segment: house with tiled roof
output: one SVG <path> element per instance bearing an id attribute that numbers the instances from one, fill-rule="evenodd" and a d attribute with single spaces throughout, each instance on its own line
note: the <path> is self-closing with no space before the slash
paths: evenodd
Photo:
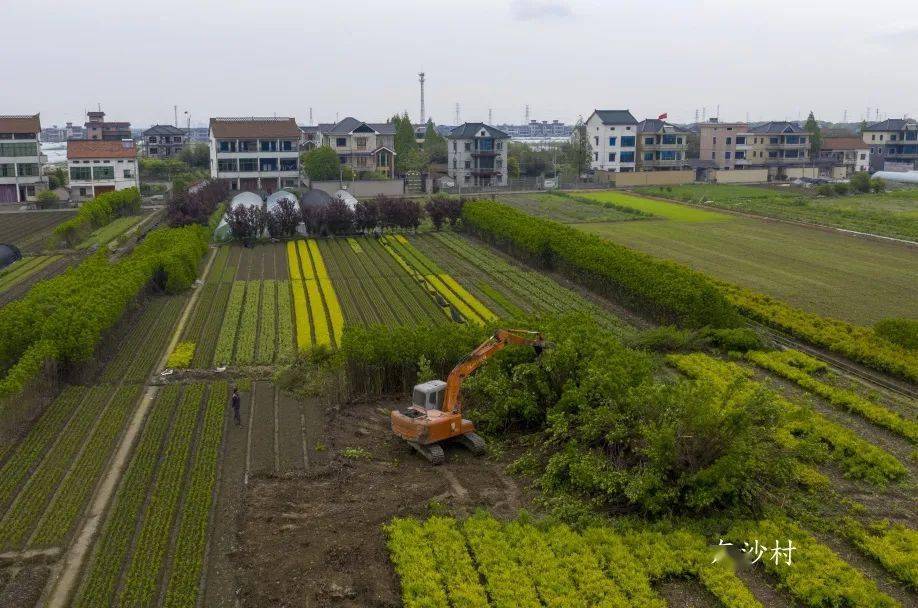
<path id="1" fill-rule="evenodd" d="M 177 156 L 187 143 L 188 137 L 185 131 L 172 125 L 155 125 L 142 132 L 142 140 L 143 152 L 147 157 L 162 159 L 171 158 Z"/>
<path id="2" fill-rule="evenodd" d="M 348 166 L 357 174 L 375 172 L 393 178 L 395 174 L 395 125 L 389 122 L 379 123 L 367 123 L 353 117 L 347 117 L 334 124 L 319 124 L 316 129 L 320 145 L 331 147 L 337 153 L 342 164 Z"/>
<path id="3" fill-rule="evenodd" d="M 85 124 L 86 138 L 96 140 L 117 141 L 132 138 L 131 123 L 123 121 L 105 121 L 105 112 L 100 110 L 87 112 L 88 121 Z"/>
<path id="4" fill-rule="evenodd" d="M 816 161 L 825 174 L 838 179 L 848 178 L 855 172 L 869 171 L 870 167 L 870 146 L 859 137 L 825 137 L 822 142 L 818 157 Z"/>
<path id="5" fill-rule="evenodd" d="M 637 124 L 638 139 L 637 144 L 637 168 L 643 171 L 680 170 L 687 166 L 688 130 L 660 119 L 646 119 Z"/>
<path id="6" fill-rule="evenodd" d="M 479 122 L 468 122 L 454 128 L 447 137 L 447 152 L 448 174 L 459 186 L 481 187 L 508 186 L 508 153 L 510 136 L 498 128 Z"/>
<path id="7" fill-rule="evenodd" d="M 137 147 L 132 139 L 124 139 L 119 141 L 83 139 L 67 141 L 67 160 L 70 182 L 71 200 L 80 202 L 91 199 L 105 192 L 127 189 L 131 187 L 139 187 L 137 160 Z"/>
<path id="8" fill-rule="evenodd" d="M 800 177 L 815 177 L 817 172 L 809 156 L 809 133 L 797 123 L 785 121 L 769 121 L 746 129 L 737 135 L 736 142 L 735 164 L 737 169 L 748 168 L 769 169 L 769 179 L 784 179 Z"/>
<path id="9" fill-rule="evenodd" d="M 292 117 L 239 117 L 221 118 L 210 118 L 209 131 L 211 170 L 211 178 L 228 180 L 231 190 L 273 192 L 286 187 L 295 187 L 299 185 L 299 149 L 302 132 Z"/>
<path id="10" fill-rule="evenodd" d="M 636 168 L 638 122 L 629 110 L 603 110 L 595 109 L 585 123 L 587 137 L 592 149 L 591 169 L 614 172 L 633 172 Z"/>
<path id="11" fill-rule="evenodd" d="M 42 166 L 44 159 L 41 153 L 40 144 L 41 127 L 39 114 L 33 115 L 0 115 L 0 204 L 19 204 L 36 200 L 37 194 L 47 188 L 47 178 L 42 176 Z"/>
<path id="12" fill-rule="evenodd" d="M 872 162 L 872 168 L 876 170 L 892 170 L 901 171 L 918 169 L 918 120 L 907 118 L 900 119 L 889 119 L 868 125 L 863 129 L 862 136 L 863 142 L 870 147 Z"/>

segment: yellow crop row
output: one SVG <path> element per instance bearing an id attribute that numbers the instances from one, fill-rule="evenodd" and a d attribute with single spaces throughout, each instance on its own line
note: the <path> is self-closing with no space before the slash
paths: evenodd
<path id="1" fill-rule="evenodd" d="M 343 332 L 344 319 L 341 307 L 333 286 L 331 279 L 323 278 L 318 281 L 324 294 L 331 321 L 332 331 L 336 344 L 340 345 Z"/>
<path id="2" fill-rule="evenodd" d="M 439 274 L 439 278 L 476 312 L 475 313 L 485 321 L 497 320 L 497 316 L 475 297 L 464 288 L 452 277 L 448 274 Z"/>
<path id="3" fill-rule="evenodd" d="M 354 253 L 362 253 L 363 251 L 362 247 L 356 239 L 352 238 L 348 238 L 347 241 Z"/>
<path id="4" fill-rule="evenodd" d="M 312 344 L 312 340 L 310 328 L 309 310 L 307 304 L 306 295 L 304 290 L 303 281 L 295 279 L 291 281 L 294 305 L 294 314 L 296 322 L 296 330 L 297 348 L 302 351 L 308 349 Z"/>
<path id="5" fill-rule="evenodd" d="M 297 252 L 296 243 L 290 240 L 287 244 L 287 254 L 290 280 L 300 280 L 301 278 L 300 270 Z"/>
<path id="6" fill-rule="evenodd" d="M 317 345 L 331 345 L 331 336 L 329 332 L 328 322 L 325 313 L 325 309 L 322 302 L 318 281 L 312 280 L 308 280 L 303 283 L 308 297 L 313 327 L 315 334 L 315 341 Z"/>
<path id="7" fill-rule="evenodd" d="M 288 257 L 293 290 L 296 323 L 297 347 L 302 350 L 314 345 L 325 345 L 340 344 L 343 331 L 344 319 L 342 309 L 317 243 L 313 240 L 304 241 L 288 242 Z"/>
<path id="8" fill-rule="evenodd" d="M 464 301 L 453 292 L 450 288 L 445 285 L 437 275 L 429 274 L 424 276 L 425 280 L 452 305 L 458 310 L 460 314 L 470 322 L 483 325 L 485 321 Z"/>
<path id="9" fill-rule="evenodd" d="M 309 240 L 308 243 L 309 252 L 310 252 L 315 269 L 315 277 L 319 279 L 328 278 L 328 273 L 324 261 L 320 252 L 316 240 Z"/>

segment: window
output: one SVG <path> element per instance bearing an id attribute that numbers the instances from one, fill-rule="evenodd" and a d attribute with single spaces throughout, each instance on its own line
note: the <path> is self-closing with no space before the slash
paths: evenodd
<path id="1" fill-rule="evenodd" d="M 745 145 L 746 143 L 746 137 L 744 136 L 737 136 L 736 139 L 736 144 L 739 145 Z"/>
<path id="2" fill-rule="evenodd" d="M 715 137 L 717 136 L 713 137 L 713 144 L 716 145 L 717 143 L 717 137 Z"/>
<path id="3" fill-rule="evenodd" d="M 20 177 L 29 176 L 39 176 L 39 171 L 38 164 L 17 164 L 18 174 Z"/>
<path id="4" fill-rule="evenodd" d="M 148 142 L 151 143 L 157 143 L 157 139 L 155 136 L 151 136 L 149 137 L 148 138 Z"/>
<path id="5" fill-rule="evenodd" d="M 740 150 L 735 152 L 735 159 L 738 160 L 742 160 L 746 158 L 746 153 L 744 150 Z"/>
<path id="6" fill-rule="evenodd" d="M 355 147 L 358 149 L 366 149 L 368 138 L 366 137 L 355 137 Z"/>
<path id="7" fill-rule="evenodd" d="M 628 126 L 627 125 L 626 130 L 630 131 L 632 129 L 630 128 L 632 127 Z"/>
<path id="8" fill-rule="evenodd" d="M 0 177 L 15 177 L 15 164 L 11 163 L 6 164 L 0 164 Z"/>
<path id="9" fill-rule="evenodd" d="M 777 158 L 777 151 L 776 151 L 773 150 L 768 152 L 769 158 Z"/>
<path id="10" fill-rule="evenodd" d="M 453 169 L 455 169 L 457 168 L 457 159 L 453 158 L 453 163 L 452 161 Z"/>
<path id="11" fill-rule="evenodd" d="M 730 160 L 731 158 L 731 152 L 729 151 L 725 151 L 724 157 L 726 160 Z"/>
<path id="12" fill-rule="evenodd" d="M 622 152 L 620 155 L 620 161 L 623 163 L 633 163 L 635 158 L 635 153 L 632 151 L 628 152 Z"/>
<path id="13" fill-rule="evenodd" d="M 772 137 L 769 139 L 769 143 L 772 144 L 778 144 L 779 142 L 779 138 L 777 137 Z"/>
<path id="14" fill-rule="evenodd" d="M 672 150 L 665 150 L 660 153 L 660 160 L 668 161 L 672 161 L 676 160 L 676 152 Z"/>
<path id="15" fill-rule="evenodd" d="M 897 138 L 896 134 L 891 134 L 890 137 L 890 141 L 896 141 Z"/>
<path id="16" fill-rule="evenodd" d="M 594 152 L 594 161 L 598 161 L 598 153 Z"/>
<path id="17" fill-rule="evenodd" d="M 337 138 L 336 139 L 336 147 L 345 147 L 346 145 L 346 138 L 344 137 L 339 137 Z"/>
<path id="18" fill-rule="evenodd" d="M 465 174 L 464 177 L 464 182 L 466 183 L 470 183 L 471 179 L 471 177 L 469 174 Z"/>
<path id="19" fill-rule="evenodd" d="M 38 156 L 38 148 L 36 143 L 0 143 L 0 157 Z"/>
<path id="20" fill-rule="evenodd" d="M 455 141 L 453 141 L 453 152 L 457 152 L 457 142 Z"/>
<path id="21" fill-rule="evenodd" d="M 502 150 L 502 142 L 498 141 L 496 144 L 496 149 L 498 150 Z"/>
<path id="22" fill-rule="evenodd" d="M 239 160 L 239 171 L 244 172 L 252 172 L 257 171 L 258 161 L 257 163 L 257 158 L 243 158 Z"/>
<path id="23" fill-rule="evenodd" d="M 219 144 L 219 152 L 236 152 L 236 142 L 231 140 L 222 140 L 218 142 Z"/>
<path id="24" fill-rule="evenodd" d="M 70 176 L 71 180 L 82 181 L 89 181 L 91 178 L 91 167 L 70 167 Z"/>
<path id="25" fill-rule="evenodd" d="M 784 156 L 786 158 L 798 158 L 799 156 L 799 150 L 786 150 Z"/>
<path id="26" fill-rule="evenodd" d="M 86 197 L 87 195 L 87 188 L 85 187 L 80 187 L 79 190 L 79 195 L 82 197 Z"/>
<path id="27" fill-rule="evenodd" d="M 645 145 L 653 145 L 654 143 L 654 137 L 645 137 L 644 141 Z M 664 141 L 665 139 L 666 135 L 665 137 L 664 135 Z M 665 140 L 664 143 L 666 143 Z"/>
<path id="28" fill-rule="evenodd" d="M 908 141 L 913 141 L 918 140 L 918 131 L 909 131 L 904 134 L 904 139 Z"/>
<path id="29" fill-rule="evenodd" d="M 471 162 L 470 160 L 466 160 L 464 164 L 464 168 L 466 169 L 470 169 L 471 167 Z"/>
<path id="30" fill-rule="evenodd" d="M 496 161 L 496 168 L 501 169 L 503 165 L 502 160 L 501 158 L 497 158 Z"/>
<path id="31" fill-rule="evenodd" d="M 150 148 L 150 154 L 153 155 L 157 155 L 159 151 L 158 148 L 152 147 L 154 148 Z"/>
<path id="32" fill-rule="evenodd" d="M 789 135 L 785 137 L 785 142 L 788 144 L 796 144 L 800 143 L 800 138 L 797 136 L 793 135 Z"/>
<path id="33" fill-rule="evenodd" d="M 876 141 L 876 135 L 874 134 L 871 135 L 871 140 L 874 141 Z"/>
<path id="34" fill-rule="evenodd" d="M 799 139 L 799 141 L 801 144 L 805 144 L 806 142 L 806 137 L 801 136 Z"/>
<path id="35" fill-rule="evenodd" d="M 237 171 L 237 163 L 236 159 L 218 159 L 218 171 Z"/>
<path id="36" fill-rule="evenodd" d="M 623 136 L 621 139 L 621 147 L 635 147 L 635 136 Z"/>
<path id="37" fill-rule="evenodd" d="M 667 145 L 682 144 L 681 137 L 677 138 L 675 135 L 662 135 L 662 144 Z"/>
<path id="38" fill-rule="evenodd" d="M 652 161 L 653 159 L 653 152 L 644 152 L 643 155 L 643 160 L 646 161 Z"/>
<path id="39" fill-rule="evenodd" d="M 616 160 L 616 153 L 609 153 L 608 156 L 608 162 L 615 162 Z"/>
<path id="40" fill-rule="evenodd" d="M 114 167 L 110 165 L 104 166 L 92 167 L 92 172 L 93 180 L 114 180 Z"/>
<path id="41" fill-rule="evenodd" d="M 883 141 L 884 136 L 882 135 L 884 134 L 880 134 L 879 136 L 879 140 L 882 141 Z"/>
<path id="42" fill-rule="evenodd" d="M 124 170 L 123 175 L 125 179 L 132 179 L 133 177 L 133 171 L 129 169 L 128 170 Z"/>
<path id="43" fill-rule="evenodd" d="M 277 151 L 277 140 L 260 140 L 260 151 L 265 152 L 273 152 Z"/>
<path id="44" fill-rule="evenodd" d="M 714 160 L 716 159 L 716 154 L 717 153 L 713 152 L 711 154 L 711 159 Z"/>
<path id="45" fill-rule="evenodd" d="M 260 158 L 260 171 L 265 172 L 272 172 L 278 170 L 278 158 Z"/>
<path id="46" fill-rule="evenodd" d="M 293 146 L 293 142 L 289 140 L 284 140 L 282 141 L 281 142 L 281 150 L 284 151 L 291 151 L 294 149 Z"/>
<path id="47" fill-rule="evenodd" d="M 295 171 L 298 169 L 297 164 L 297 158 L 291 158 L 289 159 L 280 159 L 280 171 Z"/>
<path id="48" fill-rule="evenodd" d="M 599 139 L 597 135 L 594 139 L 595 145 L 599 146 Z"/>
<path id="49" fill-rule="evenodd" d="M 866 160 L 866 155 L 864 153 L 860 153 L 859 157 L 861 161 L 862 160 Z"/>
<path id="50" fill-rule="evenodd" d="M 471 151 L 471 142 L 465 142 L 464 145 L 464 151 L 469 152 Z"/>
<path id="51" fill-rule="evenodd" d="M 609 146 L 612 147 L 616 146 L 617 142 L 617 137 L 609 137 Z"/>
<path id="52" fill-rule="evenodd" d="M 732 141 L 732 139 L 731 137 L 727 137 L 726 140 L 726 145 L 731 145 Z"/>
<path id="53" fill-rule="evenodd" d="M 239 142 L 239 148 L 238 148 L 240 152 L 257 152 L 257 142 L 253 140 L 244 140 Z"/>

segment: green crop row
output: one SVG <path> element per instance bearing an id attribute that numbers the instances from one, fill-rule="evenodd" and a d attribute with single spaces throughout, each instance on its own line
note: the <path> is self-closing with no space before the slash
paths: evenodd
<path id="1" fill-rule="evenodd" d="M 782 557 L 775 563 L 766 554 L 760 562 L 769 573 L 777 578 L 781 586 L 805 607 L 822 608 L 827 606 L 853 608 L 889 608 L 898 607 L 899 603 L 880 591 L 875 584 L 798 526 L 789 521 L 771 519 L 754 522 L 742 522 L 735 524 L 729 533 L 729 537 L 734 543 L 751 542 L 758 540 L 770 545 L 776 541 L 783 547 L 790 540 L 796 548 L 791 554 L 792 564 L 788 566 Z"/>
<path id="2" fill-rule="evenodd" d="M 133 325 L 129 334 L 120 344 L 114 358 L 106 367 L 101 376 L 104 382 L 114 383 L 120 380 L 127 382 L 141 383 L 145 382 L 161 358 L 162 352 L 166 347 L 186 299 L 182 296 L 157 296 L 148 300 L 137 322 Z"/>
<path id="3" fill-rule="evenodd" d="M 590 547 L 604 573 L 623 591 L 633 606 L 640 606 L 646 608 L 666 608 L 667 604 L 653 589 L 642 564 L 635 560 L 631 550 L 624 542 L 623 538 L 606 528 L 593 527 L 584 531 L 583 537 Z"/>
<path id="4" fill-rule="evenodd" d="M 514 547 L 506 536 L 500 523 L 489 516 L 478 514 L 464 521 L 462 528 L 483 579 L 494 608 L 540 608 L 542 604 L 535 588 L 524 567 L 516 561 Z"/>
<path id="5" fill-rule="evenodd" d="M 173 558 L 171 575 L 167 584 L 164 604 L 165 608 L 195 607 L 198 597 L 198 584 L 203 568 L 208 523 L 217 471 L 217 463 L 223 432 L 224 413 L 228 396 L 227 382 L 216 382 L 211 387 L 209 397 L 205 404 L 201 431 L 185 494 Z"/>
<path id="6" fill-rule="evenodd" d="M 67 386 L 32 427 L 27 435 L 13 450 L 0 469 L 0 510 L 7 505 L 20 485 L 40 462 L 44 454 L 48 451 L 89 392 L 88 388 L 77 386 Z"/>
<path id="7" fill-rule="evenodd" d="M 74 608 L 90 608 L 111 603 L 120 577 L 122 564 L 129 551 L 137 524 L 141 516 L 148 490 L 152 485 L 161 449 L 169 428 L 170 421 L 178 403 L 180 385 L 172 384 L 163 388 L 152 405 L 150 413 L 137 447 L 116 495 L 113 508 L 102 530 L 81 586 L 74 601 Z"/>
<path id="8" fill-rule="evenodd" d="M 130 415 L 135 410 L 141 387 L 125 385 L 116 392 L 110 405 L 103 414 L 91 437 L 87 441 L 84 450 L 68 475 L 59 487 L 30 543 L 31 546 L 59 546 L 63 544 L 90 498 L 92 492 L 117 445 L 118 439 Z"/>
<path id="9" fill-rule="evenodd" d="M 67 473 L 70 465 L 77 457 L 98 417 L 104 412 L 113 391 L 112 386 L 94 386 L 85 397 L 79 409 L 61 433 L 57 442 L 38 467 L 28 479 L 8 511 L 0 521 L 0 548 L 18 548 L 22 547 Z"/>
<path id="10" fill-rule="evenodd" d="M 228 261 L 231 248 L 227 246 L 217 248 L 214 259 L 211 265 L 211 268 L 205 280 L 208 283 L 217 283 L 221 281 L 225 269 Z"/>
<path id="11" fill-rule="evenodd" d="M 262 291 L 261 316 L 259 322 L 257 356 L 255 362 L 262 364 L 270 364 L 274 361 L 275 345 L 277 341 L 277 280 L 268 279 L 262 282 Z"/>
<path id="12" fill-rule="evenodd" d="M 204 385 L 188 385 L 185 389 L 157 476 L 154 488 L 137 537 L 134 553 L 126 568 L 125 579 L 118 602 L 122 606 L 145 606 L 153 603 L 156 596 L 157 586 L 168 546 L 182 488 L 185 469 L 197 420 L 204 389 Z"/>
<path id="13" fill-rule="evenodd" d="M 423 536 L 423 529 L 420 523 L 412 519 L 396 519 L 386 526 L 390 554 L 396 571 L 401 581 L 403 605 L 407 608 L 450 608 L 444 589 L 442 577 L 438 569 L 431 568 L 435 561 L 432 548 L 427 543 L 419 541 Z"/>
<path id="14" fill-rule="evenodd" d="M 197 341 L 197 347 L 192 363 L 193 367 L 198 368 L 208 367 L 212 364 L 221 326 L 231 290 L 232 282 L 218 282 L 211 307 L 207 307 L 206 314 L 206 319 L 202 325 L 200 335 Z M 199 301 L 198 306 L 207 306 Z"/>
<path id="15" fill-rule="evenodd" d="M 226 365 L 232 362 L 237 331 L 244 305 L 246 283 L 242 281 L 233 281 L 230 293 L 216 345 L 213 360 L 214 365 Z"/>
<path id="16" fill-rule="evenodd" d="M 866 527 L 850 520 L 845 527 L 845 534 L 863 551 L 878 561 L 886 570 L 912 590 L 918 590 L 918 532 L 901 524 L 894 524 L 887 521 L 876 522 Z"/>
<path id="17" fill-rule="evenodd" d="M 820 381 L 807 373 L 806 369 L 818 369 L 818 365 L 806 360 L 813 359 L 797 351 L 771 352 L 750 352 L 746 355 L 748 359 L 757 365 L 790 380 L 807 390 L 825 399 L 838 408 L 854 413 L 875 424 L 883 427 L 913 442 L 918 441 L 918 424 L 901 416 L 885 407 L 862 397 L 854 392 L 838 388 Z M 802 370 L 799 366 L 801 360 L 806 367 Z"/>
<path id="18" fill-rule="evenodd" d="M 785 412 L 787 419 L 781 441 L 790 447 L 798 447 L 798 457 L 810 460 L 830 459 L 842 468 L 846 476 L 879 485 L 905 478 L 909 472 L 904 465 L 887 452 L 856 435 L 848 429 L 829 420 L 817 413 L 780 398 L 776 401 Z M 735 363 L 722 361 L 699 353 L 685 355 L 670 355 L 669 359 L 677 368 L 688 376 L 708 382 L 718 393 L 726 394 L 728 390 L 743 392 L 762 390 L 762 385 L 749 379 L 752 371 Z M 805 446 L 798 446 L 800 441 L 805 442 Z"/>
<path id="19" fill-rule="evenodd" d="M 277 285 L 277 346 L 276 361 L 285 362 L 292 360 L 295 354 L 293 315 L 291 299 L 290 282 L 285 280 L 278 280 Z"/>
<path id="20" fill-rule="evenodd" d="M 423 523 L 423 535 L 430 547 L 434 560 L 432 564 L 441 574 L 451 606 L 461 606 L 471 608 L 488 608 L 488 603 L 486 593 L 480 583 L 478 573 L 468 552 L 463 535 L 456 525 L 455 519 L 447 517 L 432 517 Z"/>
<path id="21" fill-rule="evenodd" d="M 259 317 L 261 282 L 257 280 L 244 281 L 246 294 L 237 334 L 235 361 L 241 365 L 252 364 L 255 360 L 255 354 Z"/>
<path id="22" fill-rule="evenodd" d="M 711 326 L 736 326 L 739 322 L 738 315 L 715 284 L 706 276 L 674 263 L 657 259 L 558 223 L 533 217 L 492 201 L 479 200 L 466 203 L 463 207 L 463 225 L 486 239 L 513 250 L 549 268 L 558 268 L 575 280 L 609 295 L 621 297 L 639 306 L 660 320 L 675 321 L 690 327 Z"/>
<path id="23" fill-rule="evenodd" d="M 9 267 L 8 266 L 0 276 L 0 293 L 33 275 L 53 263 L 64 257 L 60 255 L 53 255 L 51 256 L 38 256 L 25 258 Z"/>
<path id="24" fill-rule="evenodd" d="M 768 296 L 750 291 L 736 286 L 720 284 L 728 300 L 747 316 L 788 333 L 811 343 L 878 370 L 899 376 L 918 383 L 918 352 L 892 343 L 879 336 L 870 328 L 855 325 L 839 320 L 802 311 Z"/>

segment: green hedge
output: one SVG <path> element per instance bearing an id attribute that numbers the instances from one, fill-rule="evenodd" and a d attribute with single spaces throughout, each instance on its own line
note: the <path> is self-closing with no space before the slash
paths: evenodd
<path id="1" fill-rule="evenodd" d="M 466 227 L 485 238 L 511 248 L 550 268 L 558 268 L 576 280 L 594 289 L 623 299 L 643 309 L 659 320 L 691 327 L 713 326 L 730 327 L 739 325 L 739 316 L 714 283 L 704 275 L 672 262 L 661 260 L 552 221 L 536 218 L 494 201 L 477 200 L 468 202 L 463 206 L 463 222 Z"/>
<path id="2" fill-rule="evenodd" d="M 40 372 L 45 361 L 51 358 L 66 364 L 89 360 L 105 332 L 114 326 L 128 307 L 151 281 L 159 288 L 169 292 L 177 292 L 188 287 L 195 280 L 198 262 L 207 250 L 208 230 L 200 225 L 173 229 L 161 229 L 151 232 L 133 252 L 113 264 L 100 252 L 58 276 L 37 284 L 22 298 L 0 309 L 0 396 L 15 394 Z"/>
<path id="3" fill-rule="evenodd" d="M 122 190 L 103 193 L 91 200 L 84 203 L 74 217 L 58 225 L 54 231 L 55 235 L 71 247 L 79 240 L 80 235 L 91 229 L 99 228 L 106 225 L 118 217 L 136 213 L 140 210 L 141 196 L 139 190 L 135 187 Z"/>

